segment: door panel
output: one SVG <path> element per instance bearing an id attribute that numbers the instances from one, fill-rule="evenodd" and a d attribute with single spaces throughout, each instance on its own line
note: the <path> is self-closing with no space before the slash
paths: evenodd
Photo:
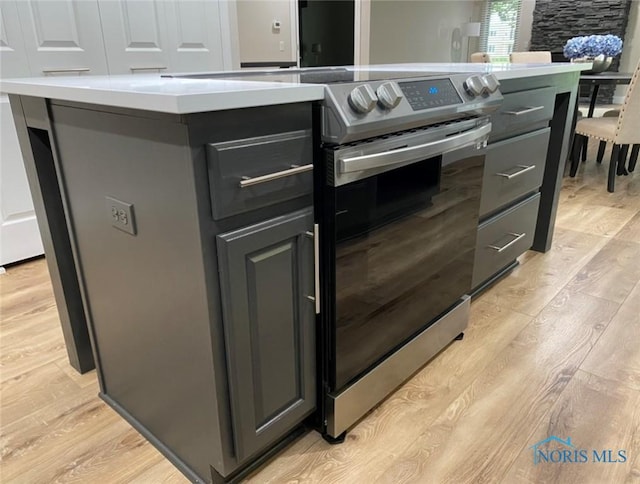
<path id="1" fill-rule="evenodd" d="M 106 74 L 107 70 L 97 1 L 85 0 L 80 2 L 69 0 L 25 0 L 17 3 L 19 16 L 32 75 L 67 75 L 90 74 Z"/>
<path id="2" fill-rule="evenodd" d="M 169 68 L 169 56 L 167 50 L 167 40 L 165 10 L 165 2 L 157 0 L 99 0 L 99 5 L 103 28 L 105 45 L 109 66 L 110 74 L 124 74 L 158 72 Z"/>
<path id="3" fill-rule="evenodd" d="M 30 72 L 26 54 L 26 50 L 22 32 L 20 28 L 17 6 L 16 2 L 12 0 L 2 0 L 0 3 L 0 70 L 2 78 L 17 77 L 30 77 Z"/>
<path id="4" fill-rule="evenodd" d="M 314 304 L 306 296 L 313 294 L 313 240 L 306 233 L 311 231 L 313 226 L 312 210 L 308 209 L 219 236 L 217 241 L 223 303 L 223 317 L 226 342 L 232 417 L 235 444 L 238 458 L 244 460 L 264 448 L 301 422 L 315 407 L 315 321 Z"/>
<path id="5" fill-rule="evenodd" d="M 43 254 L 43 248 L 39 232 L 32 200 L 26 176 L 15 127 L 7 96 L 0 96 L 0 218 L 0 265 L 6 264 Z"/>
<path id="6" fill-rule="evenodd" d="M 223 70 L 222 40 L 220 22 L 220 9 L 217 1 L 208 1 L 201 0 L 188 2 L 176 1 L 165 2 L 167 13 L 167 28 L 171 71 L 190 71 Z"/>

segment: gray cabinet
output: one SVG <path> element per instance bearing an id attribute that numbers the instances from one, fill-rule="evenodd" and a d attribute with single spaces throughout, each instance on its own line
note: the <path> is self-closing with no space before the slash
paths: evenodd
<path id="1" fill-rule="evenodd" d="M 519 256 L 532 247 L 534 241 L 539 209 L 541 205 L 540 187 L 543 183 L 551 134 L 549 123 L 554 115 L 556 88 L 545 85 L 546 79 L 539 79 L 532 84 L 527 80 L 503 81 L 501 88 L 504 98 L 502 105 L 491 117 L 492 131 L 485 162 L 480 209 L 480 221 L 477 240 L 472 285 L 475 294 L 487 287 L 512 267 Z"/>
<path id="2" fill-rule="evenodd" d="M 241 461 L 265 448 L 304 419 L 315 407 L 315 314 L 313 300 L 307 297 L 314 294 L 313 219 L 311 208 L 265 221 L 261 223 L 218 236 L 217 240 L 224 327 L 234 441 L 237 458 Z"/>
<path id="3" fill-rule="evenodd" d="M 500 142 L 491 144 L 488 148 L 485 164 L 480 212 L 481 217 L 489 215 L 530 193 L 537 191 L 542 184 L 548 146 L 550 129 L 547 127 L 534 132 L 510 138 Z"/>
<path id="4" fill-rule="evenodd" d="M 476 258 L 473 275 L 473 286 L 478 286 L 514 260 L 531 247 L 533 241 L 536 221 L 540 200 L 540 193 L 532 196 L 485 222 L 479 226 L 476 250 Z"/>

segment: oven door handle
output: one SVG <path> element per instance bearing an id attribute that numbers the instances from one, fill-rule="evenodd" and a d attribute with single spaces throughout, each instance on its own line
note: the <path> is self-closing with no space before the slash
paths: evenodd
<path id="1" fill-rule="evenodd" d="M 486 139 L 491 130 L 491 122 L 477 128 L 439 140 L 419 145 L 401 148 L 384 152 L 343 158 L 339 158 L 340 173 L 346 173 L 355 172 L 379 168 L 400 163 L 404 163 L 427 158 L 439 155 L 471 145 Z"/>

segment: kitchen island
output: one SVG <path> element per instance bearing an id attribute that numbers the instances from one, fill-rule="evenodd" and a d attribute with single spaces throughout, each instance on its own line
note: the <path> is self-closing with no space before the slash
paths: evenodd
<path id="1" fill-rule="evenodd" d="M 311 172 L 302 170 L 268 188 L 245 191 L 229 180 L 243 179 L 245 187 L 283 162 L 297 169 L 313 162 L 313 105 L 326 95 L 322 85 L 299 84 L 294 73 L 277 74 L 288 79 L 278 82 L 213 79 L 169 79 L 149 75 L 102 78 L 58 78 L 2 82 L 2 90 L 9 93 L 69 351 L 80 370 L 88 370 L 96 361 L 102 396 L 193 481 L 229 480 L 285 442 L 293 430 L 314 413 L 316 403 L 314 307 L 301 303 L 314 289 L 313 209 Z M 527 229 L 510 229 L 518 238 L 501 242 L 504 249 L 490 256 L 477 255 L 474 285 L 477 291 L 509 270 L 520 253 L 530 247 L 544 252 L 550 245 L 576 93 L 579 65 L 498 66 L 475 64 L 376 66 L 381 71 L 492 73 L 500 80 L 505 103 L 494 116 L 485 175 L 478 240 L 491 240 L 512 221 L 527 220 Z M 523 151 L 535 159 L 522 167 L 497 168 L 510 185 L 497 185 L 488 168 Z M 248 260 L 249 271 L 237 270 Z"/>

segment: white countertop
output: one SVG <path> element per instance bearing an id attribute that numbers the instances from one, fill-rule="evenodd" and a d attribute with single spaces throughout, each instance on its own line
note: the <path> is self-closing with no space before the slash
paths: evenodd
<path id="1" fill-rule="evenodd" d="M 413 63 L 382 65 L 374 66 L 379 70 L 396 70 L 453 73 L 492 73 L 500 80 L 556 74 L 581 71 L 591 69 L 592 63 L 567 63 L 525 64 L 502 64 L 480 63 Z"/>
<path id="2" fill-rule="evenodd" d="M 158 74 L 143 74 L 120 76 L 44 77 L 24 79 L 0 79 L 0 92 L 38 97 L 179 114 L 212 111 L 317 100 L 324 99 L 324 86 L 320 84 L 301 84 L 297 75 L 280 69 L 277 76 L 286 82 L 274 82 L 216 79 L 189 79 L 163 78 Z M 369 70 L 376 70 L 455 73 L 492 73 L 501 80 L 580 71 L 590 68 L 590 64 L 555 63 L 551 64 L 502 64 L 452 63 L 430 64 L 394 64 L 346 68 L 364 74 Z"/>

